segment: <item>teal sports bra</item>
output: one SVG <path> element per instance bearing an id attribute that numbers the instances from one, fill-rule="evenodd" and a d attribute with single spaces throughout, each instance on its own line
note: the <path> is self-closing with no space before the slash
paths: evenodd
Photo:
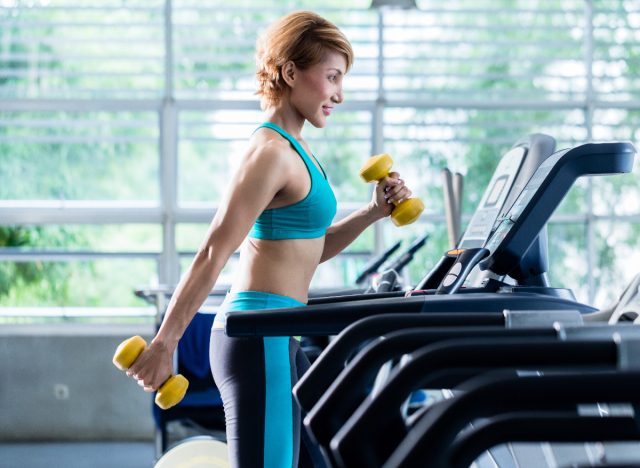
<path id="1" fill-rule="evenodd" d="M 305 198 L 293 204 L 282 207 L 264 210 L 257 219 L 248 236 L 252 238 L 273 240 L 318 238 L 325 235 L 337 211 L 337 204 L 335 196 L 327 180 L 324 170 L 320 171 L 297 140 L 276 124 L 265 122 L 257 128 L 269 128 L 277 132 L 282 136 L 287 139 L 302 159 L 309 173 L 311 181 L 311 187 Z"/>

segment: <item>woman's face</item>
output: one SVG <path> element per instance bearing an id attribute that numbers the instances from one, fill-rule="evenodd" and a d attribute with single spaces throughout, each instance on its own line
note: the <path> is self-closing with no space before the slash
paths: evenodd
<path id="1" fill-rule="evenodd" d="M 304 118 L 317 128 L 323 128 L 326 124 L 326 120 L 331 114 L 335 105 L 343 102 L 342 81 L 346 71 L 346 58 L 339 52 L 328 50 L 321 62 L 304 70 L 296 69 L 296 79 L 290 95 L 291 103 Z"/>

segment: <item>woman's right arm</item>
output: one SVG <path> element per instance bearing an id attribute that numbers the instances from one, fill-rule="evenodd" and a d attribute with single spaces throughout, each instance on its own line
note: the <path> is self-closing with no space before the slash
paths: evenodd
<path id="1" fill-rule="evenodd" d="M 128 370 L 127 374 L 134 377 L 147 391 L 154 391 L 172 374 L 172 356 L 184 331 L 212 289 L 222 269 L 232 254 L 237 250 L 259 215 L 269 204 L 286 183 L 289 170 L 286 159 L 279 155 L 283 154 L 273 144 L 246 153 L 238 170 L 231 181 L 229 189 L 209 227 L 208 231 L 188 270 L 182 278 L 173 294 L 163 321 L 151 344 Z"/>

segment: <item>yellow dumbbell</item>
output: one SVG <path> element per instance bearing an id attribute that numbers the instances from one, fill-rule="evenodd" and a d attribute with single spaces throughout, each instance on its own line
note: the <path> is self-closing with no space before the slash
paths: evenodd
<path id="1" fill-rule="evenodd" d="M 180 402 L 186 393 L 189 384 L 187 379 L 183 376 L 179 374 L 169 377 L 158 390 L 155 399 L 155 403 L 161 408 L 166 410 Z M 139 336 L 134 336 L 122 342 L 117 348 L 113 358 L 114 365 L 121 370 L 125 370 L 129 368 L 147 346 L 146 340 Z"/>
<path id="2" fill-rule="evenodd" d="M 364 181 L 368 183 L 380 180 L 388 175 L 393 164 L 391 156 L 386 153 L 370 157 L 360 171 L 360 175 Z M 424 209 L 424 203 L 418 198 L 410 198 L 398 204 L 394 203 L 396 205 L 391 215 L 391 219 L 396 226 L 401 226 L 410 224 L 417 220 Z"/>

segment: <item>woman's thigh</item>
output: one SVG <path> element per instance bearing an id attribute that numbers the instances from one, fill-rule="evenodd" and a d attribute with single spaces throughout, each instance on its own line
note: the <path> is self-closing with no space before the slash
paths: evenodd
<path id="1" fill-rule="evenodd" d="M 224 406 L 227 429 L 227 442 L 232 466 L 248 467 L 249 466 L 275 468 L 296 466 L 299 455 L 300 439 L 300 414 L 292 395 L 292 387 L 297 381 L 296 345 L 293 340 L 287 337 L 241 338 L 227 337 L 222 330 L 213 330 L 211 339 L 210 360 L 214 379 L 220 391 Z"/>

